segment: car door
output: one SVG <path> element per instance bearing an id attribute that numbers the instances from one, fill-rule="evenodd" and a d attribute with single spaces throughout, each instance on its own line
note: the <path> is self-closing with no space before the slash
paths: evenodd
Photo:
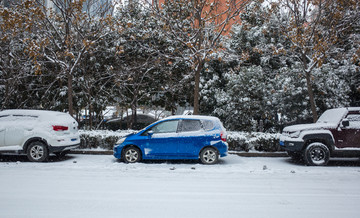
<path id="1" fill-rule="evenodd" d="M 144 151 L 147 157 L 166 158 L 173 157 L 171 156 L 176 156 L 177 152 L 178 140 L 178 134 L 177 132 L 179 120 L 178 119 L 174 120 L 169 120 L 161 122 L 150 128 L 147 132 L 152 132 L 149 137 L 148 141 L 144 147 Z"/>
<path id="2" fill-rule="evenodd" d="M 341 145 L 340 143 L 341 148 L 352 148 L 357 147 L 355 148 L 360 148 L 360 114 L 348 114 L 346 118 L 349 122 L 349 126 L 343 127 L 341 129 L 342 141 Z"/>
<path id="3" fill-rule="evenodd" d="M 179 155 L 186 157 L 190 157 L 192 156 L 197 157 L 206 140 L 204 135 L 204 131 L 200 120 L 196 119 L 182 119 L 179 125 L 178 144 L 179 142 L 178 151 Z"/>
<path id="4" fill-rule="evenodd" d="M 11 115 L 13 116 L 9 116 L 9 118 L 7 122 L 5 133 L 5 145 L 8 146 L 21 146 L 24 139 L 24 129 L 29 126 L 29 121 L 25 118 L 28 118 L 26 116 L 16 115 Z"/>

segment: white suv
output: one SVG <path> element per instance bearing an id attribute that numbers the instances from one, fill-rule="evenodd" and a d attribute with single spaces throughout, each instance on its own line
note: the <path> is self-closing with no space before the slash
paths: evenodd
<path id="1" fill-rule="evenodd" d="M 37 110 L 5 110 L 0 112 L 0 152 L 10 152 L 25 153 L 30 161 L 40 162 L 46 160 L 51 152 L 59 156 L 64 155 L 69 150 L 78 147 L 80 143 L 80 139 L 78 131 L 78 122 L 68 114 L 60 112 Z"/>

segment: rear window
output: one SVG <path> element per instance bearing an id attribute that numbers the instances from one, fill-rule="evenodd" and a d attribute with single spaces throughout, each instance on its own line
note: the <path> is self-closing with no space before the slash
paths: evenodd
<path id="1" fill-rule="evenodd" d="M 37 116 L 29 115 L 1 115 L 0 118 L 0 120 L 5 121 L 10 121 L 27 120 L 34 120 L 38 118 Z"/>
<path id="2" fill-rule="evenodd" d="M 202 130 L 202 126 L 200 120 L 182 120 L 180 128 L 180 132 L 185 132 L 198 131 Z"/>
<path id="3" fill-rule="evenodd" d="M 214 127 L 215 127 L 213 122 L 209 120 L 202 120 L 203 128 L 207 131 L 214 129 Z"/>
<path id="4" fill-rule="evenodd" d="M 25 118 L 38 118 L 38 116 L 32 115 L 15 115 L 17 114 L 13 115 L 14 117 Z"/>

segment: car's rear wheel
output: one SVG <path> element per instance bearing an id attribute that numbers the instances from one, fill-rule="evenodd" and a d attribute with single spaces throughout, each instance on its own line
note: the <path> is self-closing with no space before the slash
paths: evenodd
<path id="1" fill-rule="evenodd" d="M 30 161 L 35 162 L 40 162 L 45 161 L 48 157 L 48 151 L 47 146 L 43 143 L 39 141 L 35 141 L 30 144 L 27 149 L 27 156 Z"/>
<path id="2" fill-rule="evenodd" d="M 306 164 L 312 166 L 323 166 L 327 165 L 328 162 L 330 157 L 330 152 L 328 148 L 325 144 L 319 142 L 315 142 L 310 144 L 306 147 L 306 148 L 304 152 L 304 156 Z"/>
<path id="3" fill-rule="evenodd" d="M 124 162 L 129 163 L 135 163 L 140 161 L 141 159 L 141 151 L 136 147 L 132 146 L 125 148 L 125 149 L 123 153 L 123 158 Z"/>
<path id="4" fill-rule="evenodd" d="M 213 148 L 209 147 L 208 147 L 204 149 L 203 149 L 200 154 L 200 161 L 204 164 L 208 164 L 206 165 L 213 164 L 217 163 L 219 158 L 219 154 L 217 150 Z"/>

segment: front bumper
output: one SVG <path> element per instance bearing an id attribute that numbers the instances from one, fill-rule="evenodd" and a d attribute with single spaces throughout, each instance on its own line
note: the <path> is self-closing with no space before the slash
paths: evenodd
<path id="1" fill-rule="evenodd" d="M 295 152 L 302 151 L 304 145 L 304 141 L 302 139 L 298 138 L 292 138 L 285 136 L 281 136 L 280 139 L 280 145 L 284 150 L 289 151 Z"/>
<path id="2" fill-rule="evenodd" d="M 113 154 L 115 158 L 120 159 L 121 159 L 121 155 L 122 149 L 124 146 L 119 145 L 115 145 L 113 150 L 114 154 Z"/>

